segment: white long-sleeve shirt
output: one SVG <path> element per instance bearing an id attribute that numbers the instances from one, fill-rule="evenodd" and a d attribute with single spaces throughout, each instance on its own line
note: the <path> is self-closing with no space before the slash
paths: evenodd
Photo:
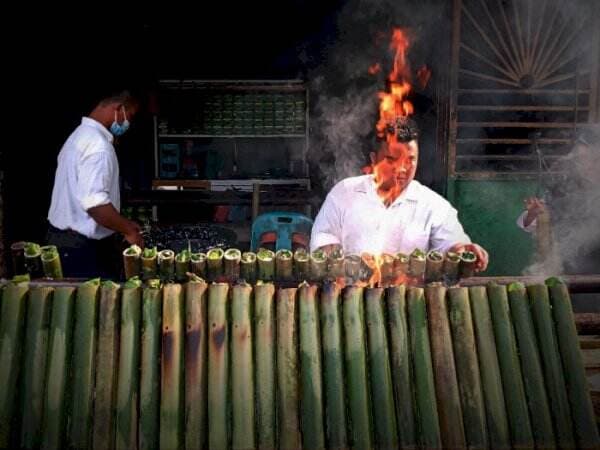
<path id="1" fill-rule="evenodd" d="M 118 162 L 113 145 L 113 136 L 102 124 L 85 116 L 79 125 L 65 142 L 58 156 L 58 161 L 48 218 L 49 222 L 57 228 L 64 230 L 71 229 L 91 239 L 101 239 L 110 235 L 114 232 L 97 223 L 87 212 L 90 208 L 111 203 L 119 212 L 120 208 L 119 173 Z"/>
<path id="2" fill-rule="evenodd" d="M 527 232 L 530 233 L 536 230 L 537 226 L 537 219 L 534 219 L 529 225 L 525 226 L 524 221 L 527 214 L 526 210 L 521 213 L 516 222 L 518 227 Z"/>
<path id="3" fill-rule="evenodd" d="M 457 212 L 447 200 L 414 179 L 406 189 L 389 207 L 385 206 L 376 191 L 376 187 L 372 175 L 364 175 L 345 179 L 335 185 L 326 198 L 316 218 L 312 229 L 310 246 L 312 250 L 325 245 L 341 244 L 345 254 L 359 254 L 365 251 L 374 254 L 388 253 L 393 254 L 398 252 L 409 253 L 418 248 L 427 251 L 434 249 L 444 252 L 457 243 L 471 243 L 469 236 L 465 233 L 457 217 Z"/>

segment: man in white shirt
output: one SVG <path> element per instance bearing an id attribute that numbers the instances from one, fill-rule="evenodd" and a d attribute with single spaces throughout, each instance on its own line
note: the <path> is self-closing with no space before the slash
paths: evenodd
<path id="1" fill-rule="evenodd" d="M 366 252 L 373 254 L 405 252 L 409 253 L 418 248 L 427 251 L 431 249 L 460 252 L 467 250 L 473 251 L 478 257 L 477 270 L 485 270 L 488 263 L 488 254 L 482 247 L 471 242 L 457 218 L 457 213 L 447 200 L 414 179 L 418 160 L 418 131 L 413 120 L 398 121 L 391 136 L 387 133 L 376 152 L 370 152 L 372 174 L 347 178 L 335 185 L 328 195 L 315 220 L 311 235 L 311 251 L 320 248 L 329 251 L 340 245 L 346 254 L 359 254 Z"/>
<path id="2" fill-rule="evenodd" d="M 143 245 L 140 225 L 120 215 L 119 167 L 113 144 L 114 136 L 121 136 L 129 128 L 129 121 L 137 112 L 138 104 L 129 91 L 118 91 L 107 96 L 98 103 L 88 117 L 83 117 L 81 123 L 69 137 L 60 151 L 48 217 L 49 222 L 48 243 L 56 245 L 61 255 L 65 277 L 118 276 L 114 266 L 116 247 L 113 238 L 115 232 L 120 233 L 131 244 Z"/>

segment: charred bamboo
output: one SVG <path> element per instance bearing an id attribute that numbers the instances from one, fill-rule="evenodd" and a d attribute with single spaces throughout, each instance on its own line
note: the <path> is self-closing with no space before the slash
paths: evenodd
<path id="1" fill-rule="evenodd" d="M 223 259 L 223 263 L 224 275 L 225 279 L 231 283 L 236 282 L 240 277 L 240 272 L 241 252 L 237 249 L 232 248 L 225 251 Z"/>
<path id="2" fill-rule="evenodd" d="M 196 275 L 202 278 L 206 278 L 206 254 L 201 252 L 196 253 L 191 253 L 190 258 L 191 271 Z"/>
<path id="3" fill-rule="evenodd" d="M 275 271 L 275 255 L 273 251 L 266 249 L 262 248 L 257 252 L 258 272 L 258 279 L 262 281 L 271 281 L 274 279 Z"/>
<path id="4" fill-rule="evenodd" d="M 156 278 L 158 271 L 158 263 L 157 258 L 158 254 L 156 246 L 155 248 L 145 248 L 142 253 L 141 257 L 142 273 L 142 279 L 146 281 L 147 280 Z"/>
<path id="5" fill-rule="evenodd" d="M 477 261 L 477 257 L 475 253 L 470 251 L 465 251 L 460 254 L 460 259 L 459 272 L 460 278 L 466 278 L 474 276 Z"/>
<path id="6" fill-rule="evenodd" d="M 328 258 L 328 276 L 332 279 L 337 279 L 345 276 L 344 259 L 344 254 L 342 249 L 339 247 L 332 251 Z"/>
<path id="7" fill-rule="evenodd" d="M 254 283 L 256 280 L 257 269 L 256 254 L 253 252 L 244 252 L 241 257 L 240 268 L 240 278 L 244 280 L 249 283 Z"/>
<path id="8" fill-rule="evenodd" d="M 166 249 L 158 252 L 158 263 L 160 276 L 161 280 L 166 281 L 173 281 L 175 276 L 175 253 L 171 250 Z"/>
<path id="9" fill-rule="evenodd" d="M 311 280 L 316 281 L 320 281 L 324 279 L 327 273 L 327 256 L 324 251 L 319 249 L 312 252 L 310 256 L 310 276 Z"/>
<path id="10" fill-rule="evenodd" d="M 136 245 L 133 245 L 123 251 L 123 259 L 125 278 L 127 280 L 135 276 L 139 276 L 142 273 L 141 260 L 142 251 L 140 247 Z"/>
<path id="11" fill-rule="evenodd" d="M 61 280 L 63 276 L 62 266 L 59 253 L 56 246 L 52 245 L 49 245 L 41 247 L 41 258 L 44 274 L 45 277 L 50 278 L 56 280 Z"/>
<path id="12" fill-rule="evenodd" d="M 426 267 L 425 282 L 436 282 L 442 280 L 443 273 L 443 269 L 444 257 L 442 253 L 436 250 L 432 250 L 427 253 L 426 260 Z"/>
<path id="13" fill-rule="evenodd" d="M 293 276 L 293 254 L 290 250 L 282 249 L 276 252 L 276 277 L 278 280 L 287 281 L 291 280 Z"/>
<path id="14" fill-rule="evenodd" d="M 32 279 L 34 278 L 38 278 L 43 276 L 43 268 L 41 258 L 41 247 L 36 243 L 30 242 L 26 242 L 24 250 L 25 264 L 27 271 Z"/>
<path id="15" fill-rule="evenodd" d="M 222 277 L 223 271 L 223 265 L 224 251 L 220 248 L 212 248 L 207 253 L 207 277 L 209 281 L 218 281 Z"/>
<path id="16" fill-rule="evenodd" d="M 310 256 L 306 249 L 300 248 L 294 252 L 294 271 L 296 280 L 300 281 L 304 281 L 309 279 L 310 273 Z"/>
<path id="17" fill-rule="evenodd" d="M 424 276 L 426 267 L 426 256 L 424 252 L 420 249 L 416 249 L 409 255 L 409 264 L 408 271 L 410 276 L 416 278 L 421 278 Z"/>
<path id="18" fill-rule="evenodd" d="M 188 279 L 187 274 L 191 269 L 190 261 L 191 257 L 191 253 L 187 248 L 176 255 L 175 260 L 175 279 L 179 282 L 183 282 Z"/>
<path id="19" fill-rule="evenodd" d="M 459 278 L 460 257 L 459 253 L 451 252 L 450 251 L 446 253 L 443 264 L 443 269 L 444 281 L 449 285 L 453 285 L 457 283 Z"/>

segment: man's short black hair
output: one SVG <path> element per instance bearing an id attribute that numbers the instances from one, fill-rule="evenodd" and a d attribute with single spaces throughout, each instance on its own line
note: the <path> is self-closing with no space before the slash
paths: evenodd
<path id="1" fill-rule="evenodd" d="M 131 91 L 127 89 L 122 90 L 114 91 L 104 94 L 98 104 L 103 104 L 105 105 L 111 103 L 122 103 L 126 106 L 137 105 L 138 101 L 135 95 Z"/>
<path id="2" fill-rule="evenodd" d="M 396 136 L 397 142 L 409 142 L 418 139 L 419 135 L 419 129 L 417 123 L 413 119 L 406 117 L 401 117 L 396 120 L 396 123 L 394 129 Z"/>

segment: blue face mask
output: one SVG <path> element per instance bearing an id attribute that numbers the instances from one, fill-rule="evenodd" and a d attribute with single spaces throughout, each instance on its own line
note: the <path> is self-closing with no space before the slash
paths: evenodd
<path id="1" fill-rule="evenodd" d="M 115 118 L 113 122 L 110 127 L 110 132 L 115 136 L 120 136 L 124 134 L 129 128 L 130 124 L 127 118 L 126 112 L 123 106 L 124 121 L 120 124 L 117 121 L 117 113 L 115 110 Z"/>

